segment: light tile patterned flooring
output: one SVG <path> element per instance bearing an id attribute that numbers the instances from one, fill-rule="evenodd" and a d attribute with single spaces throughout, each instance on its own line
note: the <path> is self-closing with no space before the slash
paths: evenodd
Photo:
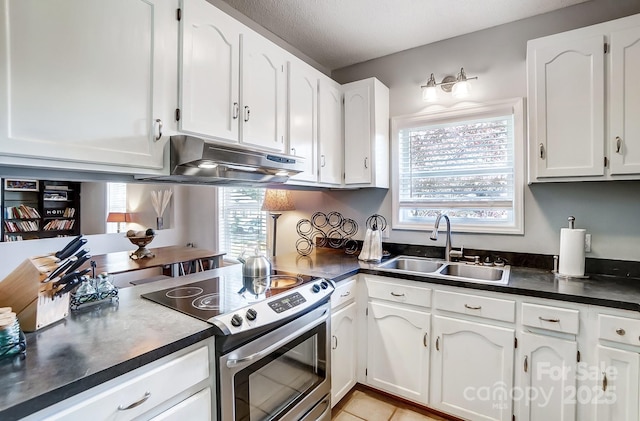
<path id="1" fill-rule="evenodd" d="M 445 421 L 445 419 L 432 414 L 428 416 L 414 410 L 408 405 L 393 400 L 367 390 L 362 390 L 354 389 L 341 401 L 334 408 L 332 412 L 332 421 L 360 421 L 364 420 L 369 421 Z"/>

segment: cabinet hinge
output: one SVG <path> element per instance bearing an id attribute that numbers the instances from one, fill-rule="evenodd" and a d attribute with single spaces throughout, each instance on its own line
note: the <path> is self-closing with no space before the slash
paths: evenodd
<path id="1" fill-rule="evenodd" d="M 178 21 L 181 21 L 182 13 L 181 15 L 181 10 L 179 7 L 176 12 L 176 17 Z"/>
<path id="2" fill-rule="evenodd" d="M 514 339 L 514 348 L 516 348 L 517 350 L 518 345 L 518 341 L 516 336 Z"/>
<path id="3" fill-rule="evenodd" d="M 180 121 L 181 113 L 179 108 L 178 107 L 175 111 L 175 119 L 176 121 Z"/>
<path id="4" fill-rule="evenodd" d="M 512 415 L 512 421 L 515 421 L 516 419 L 515 415 Z"/>
<path id="5" fill-rule="evenodd" d="M 604 167 L 607 168 L 608 166 L 609 161 L 607 157 L 605 155 L 604 160 Z"/>
<path id="6" fill-rule="evenodd" d="M 365 376 L 369 375 L 368 374 L 368 370 L 369 369 L 365 368 Z"/>
<path id="7" fill-rule="evenodd" d="M 604 43 L 604 54 L 607 54 L 609 52 L 609 48 L 608 43 Z"/>
<path id="8" fill-rule="evenodd" d="M 368 308 L 366 308 L 365 311 L 365 316 L 368 316 Z"/>
<path id="9" fill-rule="evenodd" d="M 577 352 L 577 362 L 580 362 L 581 359 L 581 355 L 579 349 Z"/>

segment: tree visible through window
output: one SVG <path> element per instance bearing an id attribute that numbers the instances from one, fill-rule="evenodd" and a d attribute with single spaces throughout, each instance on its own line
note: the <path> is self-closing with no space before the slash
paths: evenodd
<path id="1" fill-rule="evenodd" d="M 458 111 L 394 119 L 394 148 L 396 166 L 394 200 L 394 225 L 400 228 L 417 228 L 432 227 L 438 213 L 447 213 L 455 230 L 474 232 L 504 232 L 521 233 L 522 171 L 521 155 L 523 139 L 520 108 L 512 103 L 486 106 Z"/>
<path id="2" fill-rule="evenodd" d="M 219 243 L 220 249 L 226 252 L 228 257 L 237 258 L 243 250 L 257 246 L 265 247 L 267 239 L 267 212 L 261 211 L 265 189 L 248 187 L 219 187 L 219 226 L 220 230 Z"/>

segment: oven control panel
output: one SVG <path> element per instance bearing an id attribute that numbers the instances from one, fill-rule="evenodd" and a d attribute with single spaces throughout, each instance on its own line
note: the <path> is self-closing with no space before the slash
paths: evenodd
<path id="1" fill-rule="evenodd" d="M 335 288 L 335 283 L 323 279 L 319 279 L 287 290 L 261 301 L 253 303 L 246 307 L 238 309 L 231 313 L 215 316 L 207 321 L 218 327 L 224 336 L 247 331 L 268 325 L 293 315 L 302 314 L 319 302 L 328 300 Z"/>

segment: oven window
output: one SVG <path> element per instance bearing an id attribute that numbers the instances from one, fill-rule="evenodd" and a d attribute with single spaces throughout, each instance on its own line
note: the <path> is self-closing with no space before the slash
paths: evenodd
<path id="1" fill-rule="evenodd" d="M 326 379 L 326 324 L 322 324 L 236 374 L 234 378 L 236 421 L 252 421 L 277 420 Z"/>

